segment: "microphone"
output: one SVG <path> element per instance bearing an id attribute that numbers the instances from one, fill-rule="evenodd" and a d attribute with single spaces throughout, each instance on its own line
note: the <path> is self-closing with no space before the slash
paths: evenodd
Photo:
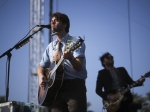
<path id="1" fill-rule="evenodd" d="M 47 25 L 36 25 L 39 27 L 44 28 L 51 29 L 51 25 L 49 24 Z"/>

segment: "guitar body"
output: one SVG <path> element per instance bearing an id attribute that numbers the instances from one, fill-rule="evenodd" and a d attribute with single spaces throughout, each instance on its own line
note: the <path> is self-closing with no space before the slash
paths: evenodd
<path id="1" fill-rule="evenodd" d="M 103 101 L 104 108 L 106 108 L 108 112 L 115 112 L 119 109 L 120 105 L 120 103 L 123 97 L 125 97 L 121 94 L 120 93 L 120 92 L 118 92 L 115 94 L 113 95 L 116 96 L 118 100 L 115 102 L 108 101 L 104 100 Z"/>
<path id="2" fill-rule="evenodd" d="M 39 91 L 38 95 L 39 99 L 38 100 L 40 105 L 45 106 L 51 107 L 53 104 L 57 96 L 57 94 L 59 90 L 59 88 L 62 86 L 59 86 L 63 83 L 60 81 L 55 81 L 53 85 L 53 87 L 52 85 L 49 89 L 48 85 L 45 90 L 43 88 L 39 87 Z"/>
<path id="3" fill-rule="evenodd" d="M 120 104 L 113 104 L 107 108 L 107 111 L 110 112 L 114 112 L 118 110 L 120 106 Z M 103 104 L 110 103 L 109 101 L 103 101 Z"/>
<path id="4" fill-rule="evenodd" d="M 57 74 L 57 71 L 51 74 L 51 72 L 55 66 L 56 66 L 56 62 L 53 62 L 51 67 L 48 69 L 50 70 L 46 69 L 45 74 L 47 77 L 49 73 L 49 78 L 48 76 L 47 81 L 45 89 L 44 89 L 40 87 L 39 86 L 38 97 L 38 101 L 40 105 L 45 106 L 51 107 L 53 104 L 57 96 L 57 94 L 59 90 L 60 89 L 63 82 L 63 76 L 64 78 L 63 71 L 62 72 L 61 70 L 62 74 Z M 49 70 L 50 72 L 48 72 Z"/>

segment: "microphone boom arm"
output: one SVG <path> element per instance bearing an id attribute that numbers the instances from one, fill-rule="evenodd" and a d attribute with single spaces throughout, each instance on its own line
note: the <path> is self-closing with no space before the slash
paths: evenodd
<path id="1" fill-rule="evenodd" d="M 40 31 L 44 28 L 41 28 L 39 29 L 32 34 L 28 36 L 28 37 L 22 40 L 23 41 L 19 41 L 19 43 L 18 43 L 13 47 L 8 50 L 1 55 L 0 54 L 0 58 L 1 58 L 6 55 L 7 55 L 7 61 L 8 65 L 6 66 L 9 68 L 6 68 L 7 72 L 6 73 L 7 77 L 6 84 L 6 92 L 5 101 L 8 102 L 9 90 L 9 80 L 10 66 L 10 60 L 12 55 L 11 52 L 14 48 L 18 49 L 24 45 L 29 42 L 30 38 L 32 38 L 32 35 L 33 35 L 39 31 Z"/>
<path id="2" fill-rule="evenodd" d="M 16 49 L 18 49 L 23 46 L 30 41 L 30 38 L 32 38 L 32 34 L 33 35 L 39 31 L 40 31 L 44 28 L 41 28 L 35 32 L 27 37 L 27 38 L 23 40 L 19 43 L 18 43 L 13 47 Z"/>

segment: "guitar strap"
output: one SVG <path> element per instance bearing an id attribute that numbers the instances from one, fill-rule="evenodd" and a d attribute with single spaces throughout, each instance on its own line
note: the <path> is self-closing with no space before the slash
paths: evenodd
<path id="1" fill-rule="evenodd" d="M 69 50 L 70 46 L 70 43 L 73 37 L 69 35 L 68 40 L 67 38 L 66 46 L 64 51 L 65 51 Z"/>
<path id="2" fill-rule="evenodd" d="M 70 43 L 73 37 L 69 35 L 68 39 L 67 40 L 66 45 L 64 51 L 68 51 L 70 47 Z M 64 65 L 64 61 L 63 60 L 62 65 Z"/>

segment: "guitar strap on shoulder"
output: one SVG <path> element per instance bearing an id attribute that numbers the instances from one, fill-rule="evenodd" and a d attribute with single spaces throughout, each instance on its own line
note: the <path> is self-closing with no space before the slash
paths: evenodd
<path id="1" fill-rule="evenodd" d="M 65 51 L 69 50 L 70 46 L 70 43 L 72 39 L 72 36 L 69 35 L 68 40 L 67 38 L 66 46 L 64 50 Z"/>
<path id="2" fill-rule="evenodd" d="M 66 45 L 64 51 L 65 51 L 69 50 L 71 41 L 73 37 L 69 35 L 68 39 L 67 40 Z M 63 60 L 62 65 L 64 65 L 64 61 Z"/>

